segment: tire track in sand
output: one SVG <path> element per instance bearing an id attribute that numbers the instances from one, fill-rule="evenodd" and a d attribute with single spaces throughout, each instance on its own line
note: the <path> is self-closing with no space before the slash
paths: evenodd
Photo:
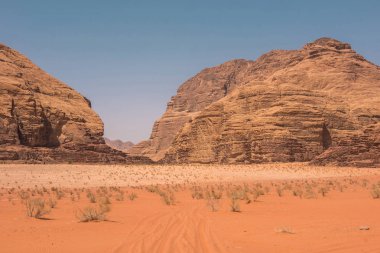
<path id="1" fill-rule="evenodd" d="M 199 208 L 190 208 L 183 210 L 174 210 L 164 213 L 157 213 L 142 220 L 126 237 L 120 244 L 110 251 L 113 253 L 227 253 L 222 244 L 213 232 L 207 219 L 202 214 Z"/>

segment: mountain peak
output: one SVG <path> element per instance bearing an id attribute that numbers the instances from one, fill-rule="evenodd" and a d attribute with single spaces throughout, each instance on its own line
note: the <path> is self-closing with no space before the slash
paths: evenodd
<path id="1" fill-rule="evenodd" d="M 350 49 L 351 49 L 351 45 L 348 43 L 342 42 L 338 40 L 331 38 L 327 37 L 324 37 L 320 38 L 311 43 L 306 44 L 305 48 L 317 47 L 332 48 L 337 50 Z"/>

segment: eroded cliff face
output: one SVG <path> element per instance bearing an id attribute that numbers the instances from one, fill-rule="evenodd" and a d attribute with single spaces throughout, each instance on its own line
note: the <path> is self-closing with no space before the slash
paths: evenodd
<path id="1" fill-rule="evenodd" d="M 350 45 L 333 39 L 323 38 L 306 45 L 301 50 L 276 50 L 263 55 L 255 61 L 236 60 L 203 71 L 182 85 L 169 103 L 167 110 L 161 119 L 155 123 L 151 137 L 136 154 L 143 154 L 157 160 L 168 162 L 236 163 L 310 161 L 320 164 L 357 165 L 378 166 L 380 154 L 379 148 L 380 94 L 380 68 L 369 62 L 352 50 Z"/>
<path id="2" fill-rule="evenodd" d="M 123 153 L 115 151 L 104 144 L 103 135 L 103 124 L 100 118 L 91 108 L 90 101 L 71 88 L 46 73 L 21 54 L 5 45 L 0 45 L 0 160 L 14 160 L 54 162 L 105 162 L 109 161 L 123 162 L 127 159 Z"/>

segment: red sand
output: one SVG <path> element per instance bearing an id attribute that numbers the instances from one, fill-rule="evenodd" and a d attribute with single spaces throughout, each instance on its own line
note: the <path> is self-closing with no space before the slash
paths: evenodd
<path id="1" fill-rule="evenodd" d="M 285 189 L 284 196 L 280 197 L 276 194 L 275 186 L 271 186 L 269 194 L 259 197 L 258 201 L 248 204 L 240 200 L 241 212 L 230 212 L 230 198 L 224 193 L 218 212 L 212 212 L 204 199 L 197 200 L 192 198 L 189 189 L 180 189 L 175 193 L 176 201 L 174 206 L 166 206 L 158 194 L 149 192 L 143 188 L 135 189 L 123 188 L 124 191 L 137 193 L 138 198 L 132 201 L 125 194 L 125 200 L 117 201 L 111 196 L 111 210 L 107 215 L 107 221 L 82 223 L 77 221 L 76 212 L 90 203 L 83 192 L 79 201 L 72 201 L 68 193 L 71 189 L 66 189 L 66 194 L 43 220 L 27 217 L 24 206 L 16 193 L 8 194 L 6 189 L 0 190 L 3 194 L 0 198 L 0 236 L 1 252 L 128 252 L 139 253 L 170 252 L 174 253 L 189 252 L 225 252 L 236 253 L 254 252 L 277 253 L 286 252 L 297 253 L 340 252 L 344 253 L 373 252 L 380 252 L 380 199 L 373 199 L 370 193 L 372 183 L 380 180 L 376 172 L 373 176 L 366 176 L 371 182 L 362 186 L 362 179 L 353 178 L 351 182 L 343 178 L 331 179 L 347 186 L 342 193 L 337 189 L 331 189 L 324 198 L 319 193 L 317 198 L 307 199 L 293 196 L 291 191 Z M 363 226 L 367 226 L 370 230 L 359 230 Z M 318 181 L 316 189 L 324 183 Z M 270 185 L 269 181 L 263 184 Z"/>

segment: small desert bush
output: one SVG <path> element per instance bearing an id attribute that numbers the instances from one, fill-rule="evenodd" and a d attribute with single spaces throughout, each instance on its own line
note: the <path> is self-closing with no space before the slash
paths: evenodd
<path id="1" fill-rule="evenodd" d="M 367 179 L 363 179 L 362 182 L 362 187 L 365 188 L 366 188 L 369 182 Z"/>
<path id="2" fill-rule="evenodd" d="M 65 194 L 61 189 L 55 188 L 54 187 L 54 191 L 56 195 L 56 198 L 59 200 L 63 198 Z"/>
<path id="3" fill-rule="evenodd" d="M 240 206 L 239 199 L 235 197 L 231 197 L 231 201 L 230 205 L 232 213 L 233 212 L 241 212 Z"/>
<path id="4" fill-rule="evenodd" d="M 374 199 L 379 199 L 380 197 L 380 184 L 376 184 L 378 185 L 373 185 L 372 187 L 371 194 Z"/>
<path id="5" fill-rule="evenodd" d="M 174 205 L 175 203 L 175 199 L 174 192 L 169 188 L 163 189 L 157 186 L 151 186 L 148 188 L 147 186 L 146 189 L 150 192 L 158 194 L 166 205 Z"/>
<path id="6" fill-rule="evenodd" d="M 209 188 L 211 189 L 207 189 L 205 194 L 207 199 L 221 199 L 223 195 L 223 191 L 220 189 L 216 189 L 213 187 Z"/>
<path id="7" fill-rule="evenodd" d="M 218 211 L 219 207 L 219 201 L 222 197 L 223 193 L 223 191 L 221 187 L 217 190 L 212 187 L 208 190 L 206 192 L 207 205 L 211 211 L 215 212 Z"/>
<path id="8" fill-rule="evenodd" d="M 302 198 L 303 194 L 303 192 L 301 188 L 296 188 L 291 192 L 293 192 L 293 196 L 297 197 Z"/>
<path id="9" fill-rule="evenodd" d="M 173 192 L 171 191 L 161 191 L 159 194 L 161 197 L 163 201 L 166 205 L 174 205 L 175 203 L 175 197 Z"/>
<path id="10" fill-rule="evenodd" d="M 219 210 L 219 203 L 218 199 L 212 198 L 213 197 L 207 199 L 207 205 L 210 209 L 211 211 L 215 212 Z"/>
<path id="11" fill-rule="evenodd" d="M 149 192 L 153 193 L 157 193 L 158 189 L 158 186 L 150 185 L 151 186 L 146 186 L 145 189 Z"/>
<path id="12" fill-rule="evenodd" d="M 260 196 L 264 195 L 265 194 L 264 190 L 263 190 L 259 188 L 254 188 L 252 191 L 253 201 L 255 201 L 256 202 Z"/>
<path id="13" fill-rule="evenodd" d="M 94 193 L 92 191 L 88 190 L 86 195 L 90 202 L 91 203 L 96 203 L 96 197 Z"/>
<path id="14" fill-rule="evenodd" d="M 203 199 L 204 197 L 203 190 L 202 188 L 198 186 L 195 186 L 191 188 L 192 196 L 193 199 Z"/>
<path id="15" fill-rule="evenodd" d="M 51 208 L 55 208 L 57 204 L 57 200 L 50 198 L 49 198 L 47 202 L 48 206 Z"/>
<path id="16" fill-rule="evenodd" d="M 50 212 L 50 211 L 51 210 L 47 209 L 46 204 L 44 200 L 40 198 L 36 198 L 32 199 L 29 199 L 25 200 L 26 210 L 26 212 L 27 216 L 39 219 L 44 218 L 42 217 Z"/>
<path id="17" fill-rule="evenodd" d="M 108 195 L 108 191 L 107 187 L 105 187 L 101 186 L 103 187 L 99 187 L 96 191 L 98 195 Z"/>
<path id="18" fill-rule="evenodd" d="M 129 194 L 128 197 L 131 201 L 135 200 L 138 196 L 136 193 L 133 192 Z"/>
<path id="19" fill-rule="evenodd" d="M 283 195 L 283 191 L 282 187 L 278 186 L 276 188 L 276 192 L 279 197 L 282 197 Z"/>
<path id="20" fill-rule="evenodd" d="M 338 182 L 337 187 L 340 192 L 343 192 L 344 190 L 344 185 L 343 185 L 339 183 Z"/>
<path id="21" fill-rule="evenodd" d="M 320 187 L 318 191 L 322 196 L 323 197 L 325 197 L 327 194 L 329 190 L 327 187 Z"/>
<path id="22" fill-rule="evenodd" d="M 77 218 L 78 218 L 80 222 L 102 221 L 106 220 L 106 213 L 110 211 L 110 209 L 109 205 L 100 205 L 97 207 L 88 206 L 83 209 L 84 210 L 79 210 L 79 212 L 77 214 Z"/>
<path id="23" fill-rule="evenodd" d="M 305 188 L 306 188 L 305 191 L 304 197 L 308 199 L 316 198 L 316 195 L 314 191 L 312 186 L 308 184 Z"/>
<path id="24" fill-rule="evenodd" d="M 247 192 L 240 187 L 236 187 L 229 193 L 230 199 L 230 207 L 232 212 L 241 212 L 239 200 L 246 200 L 247 203 L 249 199 Z"/>

